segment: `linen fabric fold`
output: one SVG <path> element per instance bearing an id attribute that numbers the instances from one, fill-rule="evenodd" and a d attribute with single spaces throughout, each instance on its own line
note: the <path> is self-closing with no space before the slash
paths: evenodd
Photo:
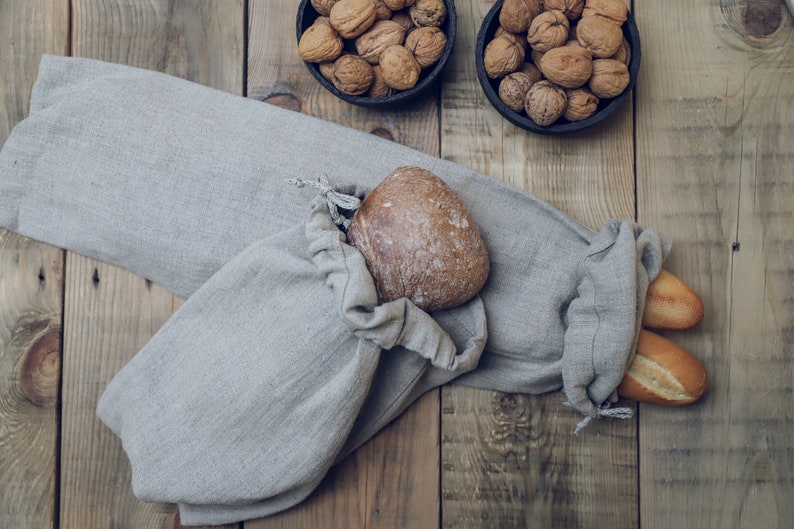
<path id="1" fill-rule="evenodd" d="M 615 389 L 633 355 L 648 283 L 656 277 L 671 246 L 658 232 L 627 221 L 610 220 L 598 230 L 589 229 L 535 197 L 468 168 L 359 131 L 151 71 L 92 60 L 44 56 L 32 94 L 30 115 L 15 128 L 0 152 L 0 225 L 23 235 L 131 270 L 187 298 L 187 310 L 201 311 L 204 288 L 241 278 L 253 254 L 289 244 L 289 235 L 304 229 L 312 193 L 284 183 L 289 178 L 313 179 L 325 173 L 331 181 L 371 189 L 398 166 L 417 165 L 435 173 L 458 193 L 480 228 L 491 258 L 491 273 L 480 295 L 489 336 L 475 370 L 459 376 L 400 346 L 372 355 L 347 350 L 339 365 L 355 362 L 372 381 L 355 404 L 358 416 L 348 428 L 348 436 L 339 454 L 353 449 L 377 431 L 366 416 L 395 416 L 420 393 L 450 380 L 485 389 L 538 394 L 562 388 L 573 407 L 591 418 L 616 399 Z M 265 512 L 250 492 L 234 492 L 239 483 L 228 476 L 226 496 L 203 495 L 193 510 L 193 523 L 219 523 Z M 442 311 L 429 316 L 451 337 L 457 353 L 467 348 L 466 334 L 478 326 L 469 306 L 457 311 Z M 298 332 L 322 335 L 331 319 L 281 322 Z M 308 478 L 295 488 L 281 487 L 282 508 L 299 500 L 314 482 Z M 181 419 L 185 434 L 203 419 L 194 415 Z M 272 361 L 261 356 L 252 357 L 251 372 Z M 458 356 L 447 351 L 434 357 L 439 365 Z M 163 395 L 174 390 L 172 381 L 161 380 Z M 327 453 L 317 457 L 322 467 L 335 457 Z M 182 354 L 178 346 L 162 354 L 166 357 Z M 137 384 L 125 384 L 125 392 L 139 391 Z M 334 330 L 345 318 L 336 311 Z M 239 300 L 252 305 L 257 299 L 243 296 Z M 179 316 L 180 324 L 189 327 L 190 319 Z M 213 319 L 223 320 L 223 314 L 214 310 Z M 232 292 L 245 290 L 239 280 Z M 257 344 L 237 342 L 236 349 Z M 182 499 L 185 510 L 194 500 Z"/>

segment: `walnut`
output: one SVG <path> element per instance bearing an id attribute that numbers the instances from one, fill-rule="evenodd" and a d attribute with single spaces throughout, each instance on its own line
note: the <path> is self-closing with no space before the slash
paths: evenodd
<path id="1" fill-rule="evenodd" d="M 328 16 L 330 13 L 331 7 L 335 4 L 337 0 L 311 0 L 311 4 L 318 13 L 322 16 Z"/>
<path id="2" fill-rule="evenodd" d="M 623 0 L 587 0 L 585 8 L 582 13 L 583 18 L 594 16 L 601 16 L 611 21 L 620 26 L 626 21 L 628 10 Z"/>
<path id="3" fill-rule="evenodd" d="M 371 65 L 361 57 L 351 54 L 341 56 L 334 64 L 333 81 L 334 86 L 340 91 L 349 95 L 360 95 L 365 93 L 370 87 L 373 81 L 374 77 Z"/>
<path id="4" fill-rule="evenodd" d="M 541 64 L 542 58 L 545 52 L 540 51 L 532 49 L 530 53 L 530 57 L 532 62 L 542 73 Z"/>
<path id="5" fill-rule="evenodd" d="M 520 66 L 518 71 L 522 72 L 528 75 L 533 83 L 539 81 L 544 77 L 536 65 L 530 62 L 525 62 Z"/>
<path id="6" fill-rule="evenodd" d="M 520 65 L 524 62 L 525 56 L 525 52 L 522 46 L 517 44 L 514 40 L 506 36 L 500 36 L 490 41 L 484 51 L 484 63 L 487 76 L 492 79 L 497 79 L 517 70 Z"/>
<path id="7" fill-rule="evenodd" d="M 300 57 L 307 62 L 316 62 L 320 63 L 333 61 L 340 55 L 343 49 L 343 41 L 334 29 L 328 24 L 321 22 L 315 22 L 303 32 L 299 41 L 298 50 Z"/>
<path id="8" fill-rule="evenodd" d="M 629 64 L 631 57 L 631 49 L 628 41 L 624 38 L 621 44 L 615 54 L 611 58 L 622 62 L 627 65 Z"/>
<path id="9" fill-rule="evenodd" d="M 585 4 L 585 0 L 544 0 L 544 10 L 560 10 L 565 14 L 569 21 L 573 22 L 574 21 L 581 17 Z"/>
<path id="10" fill-rule="evenodd" d="M 373 81 L 370 87 L 368 95 L 374 98 L 381 98 L 388 97 L 394 94 L 395 90 L 386 84 L 383 74 L 382 67 L 379 65 L 374 65 L 372 68 L 374 76 Z"/>
<path id="11" fill-rule="evenodd" d="M 530 87 L 536 82 L 526 73 L 518 71 L 507 75 L 500 82 L 498 88 L 498 94 L 500 99 L 510 108 L 514 111 L 519 113 L 523 111 L 524 107 L 524 99 Z"/>
<path id="12" fill-rule="evenodd" d="M 384 0 L 373 0 L 375 5 L 376 15 L 376 21 L 381 20 L 389 20 L 392 16 L 392 10 L 385 4 Z"/>
<path id="13" fill-rule="evenodd" d="M 528 41 L 532 49 L 543 52 L 562 45 L 568 40 L 569 29 L 570 25 L 568 20 L 562 11 L 556 10 L 546 11 L 534 18 L 528 30 Z"/>
<path id="14" fill-rule="evenodd" d="M 526 54 L 528 43 L 526 37 L 526 33 L 514 33 L 507 31 L 504 27 L 500 26 L 496 29 L 493 38 L 502 36 L 507 37 L 515 41 L 515 43 L 523 49 Z"/>
<path id="15" fill-rule="evenodd" d="M 605 18 L 598 16 L 589 16 L 591 17 L 582 18 L 577 25 L 577 40 L 583 47 L 589 49 L 596 58 L 606 58 L 610 57 L 616 53 L 622 42 L 623 38 L 623 33 L 619 27 Z"/>
<path id="16" fill-rule="evenodd" d="M 447 14 L 446 6 L 443 0 L 417 0 L 409 9 L 410 16 L 416 26 L 432 26 L 439 27 L 445 21 Z"/>
<path id="17" fill-rule="evenodd" d="M 532 85 L 526 95 L 525 100 L 525 110 L 528 116 L 537 124 L 541 126 L 546 126 L 550 125 L 559 119 L 564 113 L 567 103 L 567 98 L 563 89 L 547 80 L 542 80 Z"/>
<path id="18" fill-rule="evenodd" d="M 499 22 L 506 30 L 512 33 L 522 33 L 527 31 L 533 19 L 542 12 L 541 0 L 504 0 L 502 7 L 499 14 Z"/>
<path id="19" fill-rule="evenodd" d="M 401 45 L 395 45 L 386 49 L 382 55 L 380 64 L 382 68 L 385 83 L 396 90 L 407 90 L 413 88 L 418 81 L 419 76 L 421 72 L 421 67 L 414 57 L 410 50 Z"/>
<path id="20" fill-rule="evenodd" d="M 612 98 L 618 96 L 628 85 L 630 81 L 630 76 L 627 66 L 622 62 L 612 59 L 597 59 L 593 61 L 593 70 L 592 75 L 588 83 L 591 92 L 600 98 Z"/>
<path id="21" fill-rule="evenodd" d="M 407 33 L 415 27 L 411 19 L 407 9 L 399 12 L 393 13 L 391 20 L 401 25 L 406 32 Z"/>
<path id="22" fill-rule="evenodd" d="M 382 53 L 389 47 L 396 44 L 403 44 L 405 33 L 402 27 L 398 23 L 388 20 L 382 20 L 374 23 L 372 27 L 355 39 L 355 47 L 358 54 L 371 64 L 379 64 Z"/>
<path id="23" fill-rule="evenodd" d="M 393 11 L 397 11 L 409 7 L 415 3 L 415 0 L 383 0 L 387 7 Z"/>
<path id="24" fill-rule="evenodd" d="M 329 16 L 331 25 L 335 28 L 341 37 L 345 39 L 352 39 L 362 34 L 375 22 L 376 16 L 376 10 L 373 0 L 338 0 L 331 9 Z"/>
<path id="25" fill-rule="evenodd" d="M 566 91 L 567 101 L 567 105 L 563 117 L 569 121 L 579 121 L 587 118 L 593 115 L 596 111 L 600 102 L 599 98 L 586 89 L 582 88 L 575 89 Z"/>
<path id="26" fill-rule="evenodd" d="M 333 74 L 334 66 L 335 62 L 327 62 L 318 64 L 318 70 L 322 76 L 330 82 L 333 83 Z"/>
<path id="27" fill-rule="evenodd" d="M 447 44 L 447 38 L 441 29 L 431 26 L 415 28 L 407 36 L 405 42 L 405 47 L 411 51 L 419 64 L 423 68 L 427 68 L 433 65 L 439 60 L 445 49 Z"/>
<path id="28" fill-rule="evenodd" d="M 564 88 L 573 89 L 584 85 L 590 77 L 592 72 L 592 57 L 590 51 L 581 47 L 563 46 L 549 50 L 544 54 L 541 60 L 541 69 L 548 80 Z"/>

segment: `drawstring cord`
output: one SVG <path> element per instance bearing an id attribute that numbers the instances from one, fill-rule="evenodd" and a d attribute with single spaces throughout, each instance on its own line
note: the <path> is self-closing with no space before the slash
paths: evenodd
<path id="1" fill-rule="evenodd" d="M 634 414 L 632 409 L 627 407 L 618 407 L 616 408 L 604 407 L 597 409 L 597 414 L 594 416 L 587 416 L 578 423 L 574 431 L 574 435 L 579 435 L 589 424 L 594 418 L 606 418 L 623 419 L 623 420 L 632 418 Z M 564 402 L 563 405 L 569 407 L 573 406 L 568 402 Z"/>
<path id="2" fill-rule="evenodd" d="M 334 185 L 330 185 L 327 175 L 323 174 L 315 181 L 307 180 L 303 180 L 295 178 L 286 180 L 287 182 L 299 188 L 306 187 L 314 187 L 319 189 L 319 194 L 325 199 L 329 212 L 334 223 L 347 229 L 351 221 L 340 213 L 339 209 L 351 211 L 356 211 L 360 206 L 361 200 L 357 197 L 339 192 Z"/>

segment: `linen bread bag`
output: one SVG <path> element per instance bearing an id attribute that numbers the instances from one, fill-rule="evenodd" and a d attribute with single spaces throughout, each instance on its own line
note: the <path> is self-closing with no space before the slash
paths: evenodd
<path id="1" fill-rule="evenodd" d="M 670 244 L 654 230 L 611 219 L 597 231 L 584 226 L 536 198 L 469 169 L 368 134 L 154 72 L 91 60 L 44 56 L 33 92 L 29 117 L 16 127 L 0 153 L 0 224 L 23 235 L 118 265 L 166 286 L 189 300 L 111 384 L 99 414 L 117 431 L 134 467 L 144 476 L 135 486 L 146 499 L 180 502 L 184 523 L 220 523 L 268 514 L 298 502 L 335 458 L 363 442 L 422 392 L 453 379 L 479 388 L 536 394 L 563 388 L 569 403 L 587 417 L 598 417 L 616 398 L 615 390 L 634 353 L 648 283 L 658 275 Z M 470 362 L 476 355 L 486 317 L 488 338 L 476 369 L 463 375 L 441 359 L 454 357 L 416 346 L 403 347 L 384 340 L 367 354 L 335 343 L 356 334 L 336 334 L 346 326 L 337 283 L 325 276 L 310 250 L 321 204 L 307 213 L 313 194 L 285 183 L 286 178 L 314 179 L 324 174 L 344 188 L 366 194 L 397 166 L 424 167 L 449 184 L 462 199 L 480 229 L 490 256 L 492 270 L 479 298 L 457 309 L 397 320 L 401 326 L 416 318 Z M 206 424 L 224 416 L 258 423 L 275 440 L 283 423 L 269 406 L 283 397 L 293 403 L 302 386 L 269 386 L 283 367 L 268 332 L 281 336 L 282 329 L 326 344 L 319 373 L 315 357 L 298 361 L 318 379 L 352 385 L 350 402 L 341 403 L 333 391 L 310 415 L 337 418 L 336 406 L 346 405 L 329 447 L 307 447 L 306 460 L 315 470 L 254 490 L 238 476 L 239 462 L 219 454 L 211 459 L 215 488 L 210 492 L 197 465 L 186 465 L 169 477 L 152 468 L 168 447 L 154 444 L 163 434 L 135 409 L 170 407 L 169 436 L 192 439 L 175 458 L 199 458 L 217 448 L 222 429 Z M 290 456 L 295 444 L 266 446 L 260 440 L 248 463 L 267 476 L 274 456 Z M 145 373 L 164 362 L 174 367 L 177 357 L 196 378 L 146 378 Z M 299 300 L 313 299 L 318 318 L 306 319 L 276 287 L 295 288 Z M 194 349 L 205 324 L 216 330 L 217 349 Z M 278 254 L 286 252 L 301 272 L 294 276 L 283 264 L 262 272 Z M 263 436 L 241 425 L 234 440 L 250 447 Z M 211 398 L 217 387 L 237 387 L 237 394 Z M 191 405 L 192 398 L 175 397 L 187 388 L 202 406 Z M 331 224 L 324 227 L 337 238 L 344 234 Z M 228 360 L 236 355 L 245 360 L 245 369 Z M 346 371 L 354 365 L 364 383 Z M 298 420 L 296 427 L 313 429 L 308 422 Z M 118 424 L 135 424 L 135 432 Z"/>
<path id="2" fill-rule="evenodd" d="M 306 223 L 255 242 L 229 261 L 190 297 L 110 383 L 98 404 L 98 415 L 122 440 L 133 467 L 132 488 L 142 500 L 180 503 L 183 523 L 221 523 L 266 515 L 297 503 L 315 488 L 330 466 L 380 429 L 423 392 L 475 367 L 486 339 L 483 306 L 479 297 L 434 319 L 405 298 L 378 305 L 376 290 L 361 253 L 345 243 L 345 236 L 331 220 L 324 204 L 317 204 Z M 374 380 L 382 363 L 387 380 Z M 377 392 L 377 399 L 366 402 L 369 392 Z"/>

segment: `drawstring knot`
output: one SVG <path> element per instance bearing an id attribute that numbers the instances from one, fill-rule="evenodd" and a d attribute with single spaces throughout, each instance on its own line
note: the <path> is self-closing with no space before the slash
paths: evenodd
<path id="1" fill-rule="evenodd" d="M 336 186 L 330 184 L 327 175 L 321 174 L 316 181 L 293 178 L 286 181 L 300 188 L 308 186 L 318 188 L 320 196 L 325 199 L 329 212 L 334 223 L 339 226 L 343 226 L 345 229 L 349 227 L 351 221 L 338 211 L 341 209 L 354 212 L 358 209 L 361 203 L 360 199 L 354 196 L 337 191 Z"/>

